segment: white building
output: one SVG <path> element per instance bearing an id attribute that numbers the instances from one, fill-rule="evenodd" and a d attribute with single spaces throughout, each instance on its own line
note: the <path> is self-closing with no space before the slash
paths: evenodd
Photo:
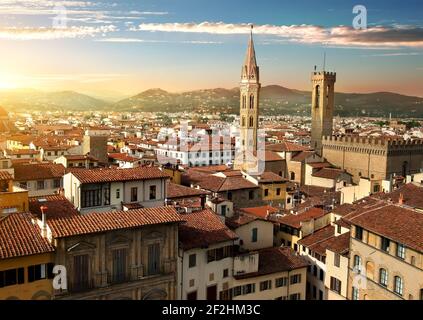
<path id="1" fill-rule="evenodd" d="M 166 194 L 166 180 L 170 177 L 156 167 L 140 167 L 132 169 L 75 169 L 64 176 L 64 185 L 66 198 L 73 203 L 76 208 L 82 212 L 120 210 L 131 205 L 131 207 L 156 207 L 164 205 Z"/>
<path id="2" fill-rule="evenodd" d="M 238 238 L 236 234 L 229 230 L 222 221 L 220 217 L 207 208 L 206 210 L 191 212 L 182 214 L 182 219 L 186 220 L 186 223 L 182 224 L 179 229 L 180 252 L 178 260 L 178 299 L 187 300 L 211 300 L 226 299 L 222 292 L 224 292 L 231 286 L 233 266 L 233 250 L 235 242 Z"/>

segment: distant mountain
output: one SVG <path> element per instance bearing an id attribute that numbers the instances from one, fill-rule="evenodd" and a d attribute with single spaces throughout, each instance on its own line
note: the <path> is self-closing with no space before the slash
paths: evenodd
<path id="1" fill-rule="evenodd" d="M 228 114 L 235 114 L 239 112 L 239 88 L 227 89 L 221 88 L 190 91 L 179 93 L 171 93 L 159 88 L 147 90 L 136 95 L 119 101 L 115 103 L 110 103 L 86 95 L 71 91 L 47 93 L 31 90 L 8 92 L 0 92 L 0 102 L 6 109 L 23 110 L 47 109 L 52 110 L 102 110 L 107 111 L 112 110 L 142 112 L 181 112 L 186 111 L 196 113 L 209 113 L 218 112 Z M 363 116 L 386 117 L 391 113 L 393 117 L 410 117 L 423 118 L 423 98 L 408 96 L 387 92 L 367 93 L 369 94 L 345 93 L 335 93 L 335 115 L 346 116 Z M 285 114 L 308 115 L 310 111 L 311 96 L 310 92 L 291 89 L 276 85 L 263 86 L 260 93 L 260 107 L 262 115 L 281 115 Z"/>
<path id="2" fill-rule="evenodd" d="M 50 92 L 45 92 L 28 89 L 23 90 L 7 91 L 0 92 L 0 104 L 6 108 L 6 109 L 20 111 L 26 111 L 43 109 L 54 110 L 99 110 L 111 104 L 104 101 L 87 95 L 72 91 Z"/>

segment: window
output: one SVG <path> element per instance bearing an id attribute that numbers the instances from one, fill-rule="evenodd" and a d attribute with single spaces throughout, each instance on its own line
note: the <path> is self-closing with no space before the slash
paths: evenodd
<path id="1" fill-rule="evenodd" d="M 229 275 L 229 269 L 224 269 L 223 272 L 223 278 L 227 278 Z"/>
<path id="2" fill-rule="evenodd" d="M 257 228 L 253 228 L 252 231 L 252 240 L 250 241 L 254 242 L 257 242 L 258 236 L 258 230 Z"/>
<path id="3" fill-rule="evenodd" d="M 379 284 L 383 286 L 387 287 L 388 281 L 388 274 L 386 270 L 387 269 L 381 268 L 379 272 Z"/>
<path id="4" fill-rule="evenodd" d="M 291 294 L 290 296 L 290 300 L 300 300 L 300 293 L 294 293 L 296 294 Z"/>
<path id="5" fill-rule="evenodd" d="M 90 207 L 101 206 L 102 195 L 101 192 L 102 190 L 101 185 L 83 185 L 81 193 L 81 207 L 83 208 Z"/>
<path id="6" fill-rule="evenodd" d="M 256 292 L 255 291 L 255 284 L 249 284 L 242 286 L 242 294 L 244 295 L 252 293 Z"/>
<path id="7" fill-rule="evenodd" d="M 321 269 L 320 268 L 319 279 L 321 281 L 325 280 L 324 279 L 324 271 Z"/>
<path id="8" fill-rule="evenodd" d="M 263 291 L 270 290 L 272 286 L 270 285 L 272 284 L 271 280 L 266 280 L 268 281 L 264 281 L 260 282 L 260 291 Z"/>
<path id="9" fill-rule="evenodd" d="M 401 277 L 397 276 L 395 276 L 394 279 L 394 291 L 396 294 L 403 295 L 403 281 Z"/>
<path id="10" fill-rule="evenodd" d="M 132 189 L 131 187 L 131 202 L 135 202 L 138 201 L 138 189 L 137 187 L 133 187 Z"/>
<path id="11" fill-rule="evenodd" d="M 232 198 L 232 192 L 228 192 L 227 196 L 228 200 L 230 200 L 231 202 Z"/>
<path id="12" fill-rule="evenodd" d="M 381 249 L 384 251 L 388 252 L 389 250 L 390 240 L 384 237 L 382 237 L 381 242 Z"/>
<path id="13" fill-rule="evenodd" d="M 150 189 L 149 198 L 151 200 L 155 200 L 156 198 L 156 189 L 157 189 L 155 185 L 151 186 L 150 185 Z"/>
<path id="14" fill-rule="evenodd" d="M 28 282 L 33 282 L 38 280 L 47 279 L 47 278 L 52 280 L 53 276 L 52 270 L 54 265 L 53 263 L 48 263 L 50 264 L 45 264 L 33 265 L 28 267 Z"/>
<path id="15" fill-rule="evenodd" d="M 313 273 L 314 277 L 317 277 L 317 274 L 318 270 L 316 269 L 318 269 L 316 265 L 314 265 L 313 268 Z"/>
<path id="16" fill-rule="evenodd" d="M 254 109 L 254 95 L 251 95 L 250 98 L 250 109 Z"/>
<path id="17" fill-rule="evenodd" d="M 320 87 L 318 84 L 315 89 L 315 108 L 319 108 L 320 100 Z"/>
<path id="18" fill-rule="evenodd" d="M 301 274 L 298 274 L 291 276 L 290 281 L 291 286 L 293 284 L 301 283 Z"/>
<path id="19" fill-rule="evenodd" d="M 355 226 L 355 239 L 362 241 L 363 239 L 363 229 L 361 227 Z"/>
<path id="20" fill-rule="evenodd" d="M 319 300 L 323 300 L 323 291 L 321 290 L 319 290 Z"/>
<path id="21" fill-rule="evenodd" d="M 288 282 L 288 278 L 286 277 L 280 277 L 282 278 L 277 278 L 275 281 L 275 287 L 277 288 L 287 286 Z"/>
<path id="22" fill-rule="evenodd" d="M 161 244 L 157 243 L 148 246 L 148 275 L 152 275 L 157 274 L 160 272 L 160 245 Z"/>
<path id="23" fill-rule="evenodd" d="M 60 179 L 54 179 L 53 182 L 53 187 L 55 188 L 59 188 L 61 187 L 61 183 Z"/>
<path id="24" fill-rule="evenodd" d="M 126 281 L 127 277 L 127 249 L 123 248 L 124 249 L 116 249 L 112 251 L 112 279 L 111 279 L 113 283 L 118 283 Z"/>
<path id="25" fill-rule="evenodd" d="M 420 300 L 423 300 L 423 289 L 420 289 Z"/>
<path id="26" fill-rule="evenodd" d="M 334 266 L 339 267 L 340 267 L 340 254 L 336 253 L 335 252 L 334 259 Z"/>
<path id="27" fill-rule="evenodd" d="M 361 273 L 361 257 L 357 255 L 355 255 L 354 258 L 353 262 L 353 266 L 354 270 L 360 273 Z"/>
<path id="28" fill-rule="evenodd" d="M 189 255 L 189 268 L 192 268 L 196 266 L 196 254 L 193 254 Z"/>
<path id="29" fill-rule="evenodd" d="M 252 115 L 249 119 L 249 127 L 253 127 L 254 125 L 254 121 Z"/>
<path id="30" fill-rule="evenodd" d="M 353 286 L 352 289 L 352 300 L 359 300 L 359 292 L 358 288 L 357 288 Z"/>
<path id="31" fill-rule="evenodd" d="M 8 286 L 10 286 L 18 284 L 23 284 L 24 282 L 24 268 L 19 268 L 17 269 L 12 269 L 1 271 L 0 272 L 0 288 Z"/>
<path id="32" fill-rule="evenodd" d="M 242 294 L 242 287 L 240 286 L 236 286 L 238 287 L 234 287 L 233 290 L 233 295 L 234 297 L 239 296 Z"/>
<path id="33" fill-rule="evenodd" d="M 269 194 L 269 191 L 270 190 L 266 189 L 264 191 L 264 195 L 266 198 Z"/>
<path id="34" fill-rule="evenodd" d="M 340 234 L 341 234 L 342 230 L 342 229 L 341 225 L 337 225 L 337 233 Z"/>
<path id="35" fill-rule="evenodd" d="M 120 199 L 120 189 L 116 189 L 116 199 Z"/>
<path id="36" fill-rule="evenodd" d="M 279 196 L 281 195 L 281 188 L 277 188 L 276 191 L 276 195 Z"/>
<path id="37" fill-rule="evenodd" d="M 341 281 L 336 278 L 332 277 L 331 276 L 330 283 L 330 289 L 333 291 L 337 292 L 339 295 L 341 292 L 341 288 L 342 284 Z"/>
<path id="38" fill-rule="evenodd" d="M 37 190 L 43 190 L 45 188 L 43 179 L 42 181 L 37 181 Z"/>
<path id="39" fill-rule="evenodd" d="M 103 190 L 104 197 L 104 201 L 103 204 L 106 205 L 110 205 L 110 185 L 108 184 L 106 185 L 104 185 Z"/>
<path id="40" fill-rule="evenodd" d="M 399 243 L 397 243 L 397 257 L 402 258 L 400 259 L 405 259 L 405 246 Z"/>
<path id="41" fill-rule="evenodd" d="M 253 200 L 254 198 L 254 191 L 249 191 L 249 200 Z"/>

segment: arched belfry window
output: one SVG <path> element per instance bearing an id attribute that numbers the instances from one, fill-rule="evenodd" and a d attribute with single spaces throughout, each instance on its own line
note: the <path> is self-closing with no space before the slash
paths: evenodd
<path id="1" fill-rule="evenodd" d="M 250 95 L 250 109 L 254 109 L 254 95 Z"/>
<path id="2" fill-rule="evenodd" d="M 254 126 L 254 121 L 252 115 L 249 120 L 249 126 L 252 127 Z"/>
<path id="3" fill-rule="evenodd" d="M 315 107 L 318 108 L 319 108 L 320 100 L 320 87 L 318 84 L 315 89 Z"/>
<path id="4" fill-rule="evenodd" d="M 242 97 L 242 108 L 245 109 L 246 107 L 246 97 L 244 94 Z"/>

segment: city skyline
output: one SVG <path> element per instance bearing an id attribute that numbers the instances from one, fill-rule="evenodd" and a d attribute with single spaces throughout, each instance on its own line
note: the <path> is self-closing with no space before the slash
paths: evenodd
<path id="1" fill-rule="evenodd" d="M 365 1 L 360 3 L 367 8 L 368 30 L 354 30 L 352 26 L 354 1 L 326 1 L 317 5 L 298 0 L 295 4 L 278 1 L 266 1 L 260 4 L 216 1 L 212 3 L 193 1 L 144 1 L 135 3 L 128 1 L 115 2 L 111 1 L 7 1 L 0 3 L 0 36 L 3 46 L 0 56 L 0 89 L 32 88 L 46 91 L 73 90 L 89 94 L 112 97 L 130 96 L 146 89 L 159 87 L 172 92 L 177 92 L 216 87 L 233 88 L 237 86 L 249 32 L 249 24 L 253 24 L 257 55 L 261 70 L 263 85 L 277 84 L 293 89 L 310 90 L 310 73 L 316 65 L 319 70 L 323 67 L 323 55 L 326 51 L 326 69 L 336 71 L 339 76 L 337 92 L 364 92 L 390 91 L 408 95 L 423 96 L 421 85 L 423 66 L 421 57 L 423 53 L 423 20 L 420 15 L 422 6 L 418 1 L 408 1 L 407 8 L 398 1 Z M 65 7 L 66 20 L 57 14 Z"/>

